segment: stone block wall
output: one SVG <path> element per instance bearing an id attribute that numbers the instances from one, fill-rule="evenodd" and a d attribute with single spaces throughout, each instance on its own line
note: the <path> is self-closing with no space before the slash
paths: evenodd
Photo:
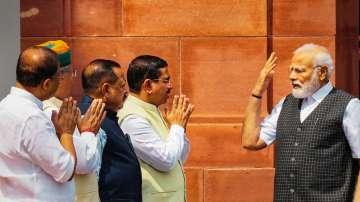
<path id="1" fill-rule="evenodd" d="M 279 58 L 273 83 L 264 99 L 262 111 L 263 117 L 284 96 L 289 93 L 288 67 L 293 50 L 302 44 L 312 42 L 327 46 L 336 62 L 336 73 L 331 80 L 338 86 L 358 96 L 359 92 L 359 76 L 357 47 L 358 33 L 358 0 L 186 0 L 180 1 L 168 0 L 21 0 L 21 40 L 22 48 L 48 40 L 62 39 L 68 42 L 72 49 L 73 66 L 79 71 L 94 58 L 104 58 L 116 60 L 125 68 L 132 59 L 141 54 L 150 54 L 159 56 L 168 61 L 175 93 L 183 93 L 189 96 L 196 107 L 187 132 L 193 147 L 185 167 L 187 178 L 187 193 L 189 202 L 217 202 L 247 201 L 251 202 L 272 201 L 273 194 L 274 160 L 274 150 L 273 146 L 259 152 L 246 151 L 242 148 L 240 136 L 245 107 L 253 85 L 262 66 L 271 52 L 275 51 Z M 82 94 L 79 76 L 73 85 L 72 94 L 78 99 Z"/>

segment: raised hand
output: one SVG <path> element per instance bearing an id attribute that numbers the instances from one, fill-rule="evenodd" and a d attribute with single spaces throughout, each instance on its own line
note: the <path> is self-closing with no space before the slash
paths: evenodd
<path id="1" fill-rule="evenodd" d="M 270 56 L 266 62 L 262 70 L 261 71 L 254 88 L 252 92 L 254 95 L 261 96 L 265 92 L 268 87 L 269 84 L 272 79 L 274 73 L 274 69 L 276 66 L 277 57 L 276 56 L 274 52 L 272 52 Z"/>
<path id="2" fill-rule="evenodd" d="M 96 134 L 99 130 L 102 123 L 106 116 L 105 105 L 101 99 L 94 99 L 85 114 L 82 118 L 79 117 L 77 121 L 77 125 L 80 132 L 81 133 L 87 131 L 91 131 L 95 133 Z"/>
<path id="3" fill-rule="evenodd" d="M 167 122 L 171 125 L 173 124 L 177 124 L 185 128 L 186 128 L 187 123 L 194 108 L 194 105 L 190 104 L 189 99 L 184 95 L 175 95 L 174 97 L 172 106 L 170 112 L 166 111 L 165 114 L 165 118 Z"/>
<path id="4" fill-rule="evenodd" d="M 72 135 L 76 126 L 76 121 L 80 114 L 78 110 L 76 105 L 76 101 L 71 97 L 70 98 L 66 98 L 63 100 L 63 104 L 62 104 L 58 113 L 54 112 L 52 114 L 52 118 L 51 118 L 56 130 L 57 134 L 59 138 L 64 134 L 68 134 Z"/>

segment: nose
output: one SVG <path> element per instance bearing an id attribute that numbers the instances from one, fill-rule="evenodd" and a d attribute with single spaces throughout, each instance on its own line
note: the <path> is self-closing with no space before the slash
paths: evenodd
<path id="1" fill-rule="evenodd" d="M 171 89 L 169 90 L 173 89 L 173 86 L 171 82 L 169 82 L 167 87 L 169 88 L 167 89 Z"/>
<path id="2" fill-rule="evenodd" d="M 297 80 L 297 75 L 294 71 L 290 70 L 289 79 L 292 81 Z"/>

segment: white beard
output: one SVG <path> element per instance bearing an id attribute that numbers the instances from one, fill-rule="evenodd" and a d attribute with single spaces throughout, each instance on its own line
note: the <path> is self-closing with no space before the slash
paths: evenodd
<path id="1" fill-rule="evenodd" d="M 293 88 L 292 91 L 292 95 L 296 98 L 302 99 L 310 96 L 316 92 L 320 87 L 320 84 L 317 76 L 316 71 L 314 71 L 311 77 L 311 80 L 303 84 L 299 84 L 301 83 L 295 81 L 293 83 L 301 86 L 301 88 Z"/>

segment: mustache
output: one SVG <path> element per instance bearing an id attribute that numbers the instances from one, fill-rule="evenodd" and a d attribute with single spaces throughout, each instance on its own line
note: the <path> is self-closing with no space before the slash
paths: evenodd
<path id="1" fill-rule="evenodd" d="M 293 81 L 291 82 L 292 86 L 296 86 L 303 87 L 303 83 L 302 85 L 301 83 L 297 81 Z"/>

